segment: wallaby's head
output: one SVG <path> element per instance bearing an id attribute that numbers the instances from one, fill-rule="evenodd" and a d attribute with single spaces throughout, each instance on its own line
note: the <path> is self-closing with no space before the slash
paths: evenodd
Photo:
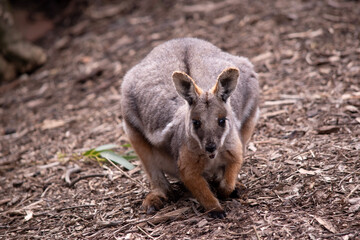
<path id="1" fill-rule="evenodd" d="M 230 131 L 233 118 L 231 115 L 233 114 L 229 103 L 229 98 L 237 85 L 239 74 L 239 70 L 236 68 L 227 68 L 219 75 L 216 83 L 213 88 L 206 92 L 196 85 L 195 81 L 185 73 L 176 71 L 172 75 L 174 84 L 178 94 L 186 100 L 189 106 L 189 110 L 186 123 L 188 138 L 194 139 L 209 158 L 214 158 L 224 143 L 226 137 Z"/>

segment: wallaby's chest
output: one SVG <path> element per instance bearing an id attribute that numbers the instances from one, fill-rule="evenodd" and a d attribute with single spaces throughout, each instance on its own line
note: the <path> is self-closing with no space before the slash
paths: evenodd
<path id="1" fill-rule="evenodd" d="M 219 155 L 216 158 L 212 159 L 206 159 L 203 175 L 207 180 L 211 180 L 220 181 L 223 177 L 225 166 L 226 164 L 221 156 L 221 154 L 217 154 Z"/>

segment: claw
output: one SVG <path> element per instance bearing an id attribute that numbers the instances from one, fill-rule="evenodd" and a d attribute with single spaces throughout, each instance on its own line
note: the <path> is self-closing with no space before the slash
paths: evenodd
<path id="1" fill-rule="evenodd" d="M 210 211 L 209 213 L 210 217 L 215 218 L 224 219 L 226 216 L 226 214 L 224 210 L 213 210 L 215 211 Z"/>
<path id="2" fill-rule="evenodd" d="M 229 197 L 231 198 L 235 198 L 236 199 L 241 198 L 242 195 L 246 192 L 246 188 L 243 184 L 239 183 L 238 183 L 234 190 L 231 193 Z"/>
<path id="3" fill-rule="evenodd" d="M 149 206 L 146 212 L 148 215 L 152 215 L 156 213 L 157 211 L 155 207 L 153 206 Z"/>

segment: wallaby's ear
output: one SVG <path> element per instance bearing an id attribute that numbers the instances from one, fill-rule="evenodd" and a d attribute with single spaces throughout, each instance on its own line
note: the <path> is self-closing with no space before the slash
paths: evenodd
<path id="1" fill-rule="evenodd" d="M 239 76 L 239 70 L 236 68 L 226 68 L 218 77 L 217 82 L 213 88 L 211 90 L 212 93 L 221 99 L 225 102 L 226 102 L 229 97 L 230 97 L 232 93 L 236 88 Z"/>
<path id="2" fill-rule="evenodd" d="M 183 72 L 177 71 L 175 71 L 172 75 L 173 81 L 176 89 L 180 96 L 182 97 L 191 105 L 196 101 L 199 96 L 203 91 L 196 85 L 194 81 L 190 76 Z"/>

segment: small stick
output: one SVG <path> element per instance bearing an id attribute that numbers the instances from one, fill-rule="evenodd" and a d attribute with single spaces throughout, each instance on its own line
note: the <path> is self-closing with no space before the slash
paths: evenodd
<path id="1" fill-rule="evenodd" d="M 344 198 L 344 202 L 346 202 L 349 197 L 360 187 L 360 185 L 357 185 L 357 186 L 353 188 L 349 194 Z"/>
<path id="2" fill-rule="evenodd" d="M 140 227 L 138 225 L 137 228 L 147 236 L 152 239 L 156 239 L 153 237 Z"/>
<path id="3" fill-rule="evenodd" d="M 79 205 L 67 207 L 60 208 L 56 209 L 57 212 L 61 212 L 61 211 L 73 209 L 87 207 L 93 207 L 97 205 L 93 204 L 86 204 L 84 205 Z"/>
<path id="4" fill-rule="evenodd" d="M 87 178 L 98 177 L 104 177 L 108 175 L 106 174 L 91 174 L 89 175 L 81 176 L 75 179 L 69 184 L 67 185 L 70 187 L 74 186 L 75 184 L 75 183 L 79 182 L 79 181 Z"/>
<path id="5" fill-rule="evenodd" d="M 73 172 L 74 173 L 80 172 L 81 169 L 76 163 L 74 167 L 67 170 L 65 174 L 65 182 L 70 185 L 71 183 L 70 176 Z"/>
<path id="6" fill-rule="evenodd" d="M 254 231 L 256 235 L 257 240 L 261 240 L 261 239 L 254 225 L 253 227 Z"/>
<path id="7" fill-rule="evenodd" d="M 132 181 L 143 188 L 147 190 L 149 189 L 143 184 L 141 182 L 134 179 L 128 174 L 115 164 L 111 161 L 107 159 L 109 163 L 110 163 L 118 170 L 124 175 Z"/>

